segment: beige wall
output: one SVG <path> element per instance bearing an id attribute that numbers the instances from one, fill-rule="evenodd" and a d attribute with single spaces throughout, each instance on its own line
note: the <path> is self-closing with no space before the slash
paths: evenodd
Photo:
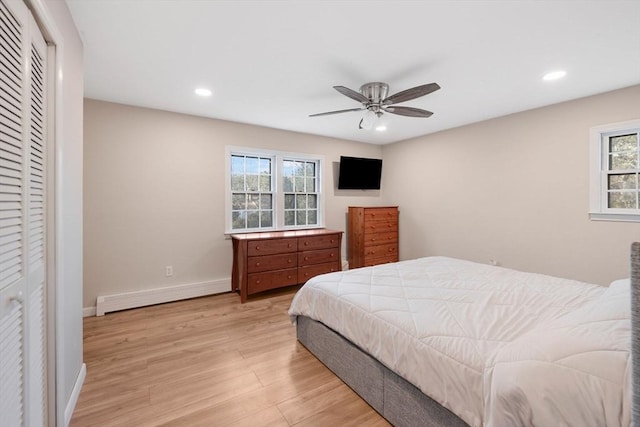
<path id="1" fill-rule="evenodd" d="M 130 291 L 230 278 L 232 256 L 231 242 L 224 237 L 225 181 L 225 146 L 262 147 L 275 150 L 324 155 L 327 167 L 323 184 L 326 191 L 326 227 L 345 231 L 347 206 L 352 205 L 381 205 L 384 191 L 336 191 L 334 183 L 334 170 L 341 155 L 380 157 L 382 148 L 375 145 L 344 141 L 247 125 L 85 99 L 84 120 L 84 307 L 94 307 L 97 296 Z M 174 277 L 166 278 L 164 274 L 166 265 L 173 265 Z"/>
<path id="2" fill-rule="evenodd" d="M 494 259 L 507 267 L 604 284 L 628 274 L 629 243 L 640 238 L 640 223 L 591 222 L 588 217 L 589 201 L 589 129 L 593 126 L 640 118 L 640 85 L 630 88 L 507 116 L 383 147 L 383 155 L 386 178 L 383 188 L 389 202 L 400 206 L 400 257 L 406 259 L 431 255 L 444 255 L 484 262 Z"/>

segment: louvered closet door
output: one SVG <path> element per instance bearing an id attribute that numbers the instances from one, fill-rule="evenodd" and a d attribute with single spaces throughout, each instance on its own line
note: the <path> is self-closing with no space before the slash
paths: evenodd
<path id="1" fill-rule="evenodd" d="M 45 206 L 44 202 L 45 182 L 46 100 L 45 71 L 46 45 L 25 5 L 18 0 L 0 0 L 0 424 L 10 426 L 40 426 L 46 424 L 45 364 L 45 300 Z"/>

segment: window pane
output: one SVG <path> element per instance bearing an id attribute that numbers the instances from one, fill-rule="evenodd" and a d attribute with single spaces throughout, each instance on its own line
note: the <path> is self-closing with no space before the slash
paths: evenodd
<path id="1" fill-rule="evenodd" d="M 244 179 L 244 175 L 237 175 L 235 174 L 231 176 L 231 190 L 234 191 L 244 191 L 245 189 L 244 185 L 245 183 Z"/>
<path id="2" fill-rule="evenodd" d="M 259 191 L 266 192 L 270 192 L 271 190 L 271 175 L 260 175 L 260 186 Z"/>
<path id="3" fill-rule="evenodd" d="M 622 209 L 636 209 L 637 205 L 636 200 L 638 192 L 609 192 L 608 199 L 608 204 L 609 208 Z"/>
<path id="4" fill-rule="evenodd" d="M 260 173 L 259 172 L 259 159 L 256 157 L 246 157 L 245 166 L 246 168 L 245 173 L 256 174 Z"/>
<path id="5" fill-rule="evenodd" d="M 317 216 L 317 210 L 309 210 L 308 213 L 308 224 L 316 224 L 318 223 Z"/>
<path id="6" fill-rule="evenodd" d="M 233 194 L 232 197 L 232 210 L 242 210 L 246 209 L 246 196 L 243 192 L 243 194 Z"/>
<path id="7" fill-rule="evenodd" d="M 261 218 L 261 227 L 270 227 L 273 225 L 272 218 L 272 211 L 262 211 L 260 216 Z"/>
<path id="8" fill-rule="evenodd" d="M 296 198 L 296 209 L 306 209 L 307 207 L 306 198 L 308 197 L 305 195 L 297 195 Z"/>
<path id="9" fill-rule="evenodd" d="M 258 194 L 248 194 L 248 198 L 247 207 L 248 210 L 258 210 L 259 208 L 260 199 L 260 195 Z"/>
<path id="10" fill-rule="evenodd" d="M 306 211 L 296 211 L 296 221 L 297 225 L 305 225 L 307 224 L 306 219 Z"/>
<path id="11" fill-rule="evenodd" d="M 636 169 L 638 164 L 638 152 L 632 153 L 622 153 L 612 154 L 609 156 L 610 162 L 609 170 L 619 170 Z"/>
<path id="12" fill-rule="evenodd" d="M 246 178 L 246 191 L 252 191 L 254 192 L 259 190 L 258 183 L 258 175 L 247 175 Z"/>
<path id="13" fill-rule="evenodd" d="M 284 218 L 285 224 L 286 226 L 290 226 L 295 225 L 295 211 L 285 211 Z"/>
<path id="14" fill-rule="evenodd" d="M 633 151 L 637 149 L 638 139 L 638 134 L 630 134 L 628 135 L 624 135 L 612 137 L 611 136 L 609 140 L 610 144 L 610 152 Z"/>
<path id="15" fill-rule="evenodd" d="M 293 179 L 290 177 L 284 177 L 283 180 L 283 191 L 288 192 L 293 192 Z"/>
<path id="16" fill-rule="evenodd" d="M 285 209 L 295 209 L 295 196 L 292 194 L 286 194 L 285 197 L 285 201 L 284 205 Z"/>
<path id="17" fill-rule="evenodd" d="M 317 209 L 317 195 L 313 194 L 309 194 L 311 195 L 308 195 L 308 208 L 311 209 Z"/>
<path id="18" fill-rule="evenodd" d="M 244 174 L 244 156 L 232 156 L 231 163 L 231 170 L 232 174 Z"/>
<path id="19" fill-rule="evenodd" d="M 306 191 L 309 192 L 315 192 L 315 179 L 313 178 L 306 178 Z"/>
<path id="20" fill-rule="evenodd" d="M 637 187 L 636 174 L 616 174 L 612 175 L 609 175 L 608 179 L 609 179 L 608 189 L 612 190 L 621 189 L 635 189 L 639 187 Z"/>
<path id="21" fill-rule="evenodd" d="M 296 177 L 295 180 L 295 192 L 304 192 L 305 190 L 304 186 L 305 182 L 305 179 L 302 177 Z"/>
<path id="22" fill-rule="evenodd" d="M 309 177 L 315 177 L 315 163 L 311 162 L 307 162 L 309 163 L 306 163 L 306 176 Z"/>
<path id="23" fill-rule="evenodd" d="M 232 228 L 235 229 L 241 229 L 246 228 L 246 221 L 245 223 L 246 216 L 246 212 L 242 211 L 240 212 L 232 212 Z"/>
<path id="24" fill-rule="evenodd" d="M 249 211 L 247 214 L 247 228 L 258 228 L 259 226 L 259 212 Z"/>
<path id="25" fill-rule="evenodd" d="M 262 209 L 266 209 L 271 210 L 272 208 L 272 197 L 269 193 L 268 195 L 261 195 L 260 198 L 260 208 Z"/>
<path id="26" fill-rule="evenodd" d="M 263 174 L 271 175 L 272 174 L 271 169 L 271 159 L 262 158 L 259 160 L 260 166 L 260 173 Z"/>

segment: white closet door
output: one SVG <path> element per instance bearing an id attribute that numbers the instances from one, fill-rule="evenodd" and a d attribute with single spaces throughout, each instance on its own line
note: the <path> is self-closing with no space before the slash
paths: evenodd
<path id="1" fill-rule="evenodd" d="M 26 257 L 27 273 L 28 312 L 26 317 L 28 344 L 28 369 L 27 406 L 29 410 L 28 422 L 30 426 L 42 426 L 46 424 L 46 403 L 45 380 L 46 376 L 45 315 L 45 195 L 46 108 L 47 104 L 46 93 L 46 59 L 47 47 L 34 19 L 30 17 L 30 30 L 28 86 L 28 102 L 29 110 L 27 130 L 28 169 L 26 194 L 27 198 L 27 244 L 28 252 Z"/>
<path id="2" fill-rule="evenodd" d="M 44 280 L 45 256 L 45 206 L 44 202 L 45 180 L 46 103 L 45 71 L 46 45 L 29 11 L 21 0 L 0 0 L 0 418 L 0 424 L 11 426 L 41 426 L 46 424 L 45 361 L 45 313 L 46 289 Z"/>

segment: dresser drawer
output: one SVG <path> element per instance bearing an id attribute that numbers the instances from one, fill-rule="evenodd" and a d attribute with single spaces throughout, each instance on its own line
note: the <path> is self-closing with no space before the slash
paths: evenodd
<path id="1" fill-rule="evenodd" d="M 375 232 L 366 232 L 364 236 L 364 243 L 365 247 L 375 245 L 379 245 L 387 243 L 398 243 L 398 234 L 397 229 L 393 231 Z"/>
<path id="2" fill-rule="evenodd" d="M 290 269 L 248 274 L 248 294 L 251 294 L 271 289 L 297 284 L 298 282 L 298 268 L 294 268 Z"/>
<path id="3" fill-rule="evenodd" d="M 363 227 L 365 235 L 372 233 L 380 233 L 398 230 L 398 220 L 396 217 L 395 219 L 380 221 L 370 221 L 364 224 L 364 227 Z"/>
<path id="4" fill-rule="evenodd" d="M 303 283 L 315 276 L 322 274 L 341 270 L 340 262 L 331 262 L 329 263 L 318 264 L 314 265 L 301 267 L 298 270 L 298 282 Z"/>
<path id="5" fill-rule="evenodd" d="M 365 267 L 377 265 L 387 263 L 397 262 L 398 260 L 397 254 L 392 254 L 394 255 L 386 255 L 379 257 L 367 257 L 365 260 L 364 265 Z"/>
<path id="6" fill-rule="evenodd" d="M 340 234 L 334 234 L 330 235 L 326 235 L 314 236 L 302 237 L 298 239 L 298 251 L 304 251 L 318 249 L 328 248 L 339 247 L 340 243 Z"/>
<path id="7" fill-rule="evenodd" d="M 247 247 L 247 252 L 248 256 L 268 255 L 273 254 L 296 252 L 297 250 L 297 238 L 285 238 L 283 239 L 273 239 L 249 241 Z"/>
<path id="8" fill-rule="evenodd" d="M 248 273 L 253 273 L 272 270 L 277 270 L 297 267 L 297 254 L 292 252 L 292 253 L 248 257 L 247 269 Z"/>
<path id="9" fill-rule="evenodd" d="M 366 259 L 373 258 L 377 258 L 392 255 L 397 258 L 398 251 L 397 244 L 395 243 L 388 244 L 371 246 L 366 246 L 364 251 Z"/>
<path id="10" fill-rule="evenodd" d="M 303 266 L 332 262 L 339 260 L 340 258 L 339 248 L 332 248 L 328 249 L 324 249 L 311 251 L 306 251 L 298 253 L 298 265 L 302 267 Z"/>
<path id="11" fill-rule="evenodd" d="M 387 208 L 364 209 L 364 218 L 365 222 L 371 221 L 386 220 L 391 220 L 395 219 L 397 222 L 398 214 L 398 209 L 395 207 L 391 207 Z"/>

